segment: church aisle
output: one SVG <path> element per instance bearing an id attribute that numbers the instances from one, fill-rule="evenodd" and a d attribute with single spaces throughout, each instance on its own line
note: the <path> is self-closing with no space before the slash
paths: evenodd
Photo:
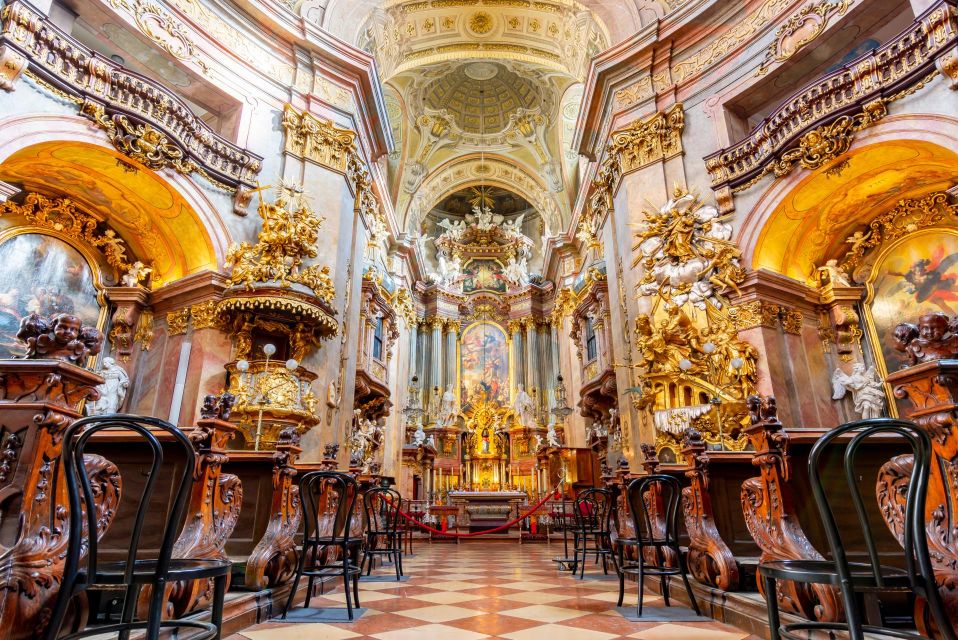
<path id="1" fill-rule="evenodd" d="M 470 542 L 459 545 L 421 543 L 415 547 L 416 555 L 403 560 L 409 580 L 405 582 L 365 582 L 360 585 L 362 605 L 369 609 L 359 621 L 349 624 L 293 624 L 272 622 L 251 627 L 227 640 L 359 640 L 370 637 L 379 640 L 479 640 L 485 638 L 505 638 L 511 640 L 609 640 L 624 638 L 647 640 L 756 640 L 742 631 L 717 622 L 691 623 L 628 622 L 616 613 L 617 583 L 613 576 L 603 577 L 599 566 L 589 564 L 584 582 L 556 571 L 551 560 L 562 549 L 561 545 L 523 545 L 498 542 Z M 344 607 L 343 591 L 339 588 L 328 597 L 313 599 L 312 606 Z M 646 606 L 661 606 L 662 600 L 654 595 L 646 598 Z M 635 586 L 627 591 L 626 604 L 635 604 Z"/>

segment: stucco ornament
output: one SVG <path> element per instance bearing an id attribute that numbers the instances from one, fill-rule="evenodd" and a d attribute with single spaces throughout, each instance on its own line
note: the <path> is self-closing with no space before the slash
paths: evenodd
<path id="1" fill-rule="evenodd" d="M 638 230 L 636 247 L 638 254 L 632 266 L 641 265 L 645 271 L 639 286 L 640 296 L 659 296 L 668 310 L 677 309 L 688 303 L 703 311 L 708 303 L 717 308 L 722 308 L 725 303 L 721 293 L 730 288 L 739 291 L 737 286 L 746 276 L 740 262 L 741 253 L 731 241 L 732 231 L 727 216 L 721 216 L 716 207 L 702 204 L 695 195 L 676 188 L 672 198 L 658 211 L 650 211 Z"/>
<path id="2" fill-rule="evenodd" d="M 858 363 L 853 366 L 851 374 L 847 374 L 840 369 L 836 369 L 832 377 L 833 391 L 833 399 L 838 400 L 842 398 L 850 391 L 852 396 L 856 412 L 864 419 L 878 418 L 883 415 L 885 396 L 882 383 L 874 367 L 865 368 L 864 364 Z"/>

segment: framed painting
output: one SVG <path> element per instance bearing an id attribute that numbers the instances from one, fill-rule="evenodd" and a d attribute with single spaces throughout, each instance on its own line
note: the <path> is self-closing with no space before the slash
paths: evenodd
<path id="1" fill-rule="evenodd" d="M 464 404 L 471 403 L 477 394 L 484 393 L 489 401 L 507 405 L 509 398 L 509 366 L 508 345 L 506 335 L 502 328 L 493 323 L 484 322 L 471 325 L 462 334 L 460 350 L 461 366 L 461 398 Z"/>
<path id="2" fill-rule="evenodd" d="M 912 234 L 887 249 L 875 263 L 870 282 L 870 302 L 868 306 L 874 331 L 872 336 L 886 373 L 898 370 L 903 362 L 904 355 L 894 349 L 893 330 L 901 322 L 916 322 L 921 315 L 938 310 L 951 317 L 958 316 L 958 235 L 941 229 Z"/>
<path id="3" fill-rule="evenodd" d="M 495 259 L 473 259 L 464 267 L 462 277 L 462 293 L 470 293 L 481 291 L 487 291 L 499 293 L 506 293 L 508 287 L 507 282 L 503 274 L 503 266 Z"/>
<path id="4" fill-rule="evenodd" d="M 16 338 L 21 319 L 32 313 L 48 316 L 69 312 L 79 317 L 85 325 L 99 326 L 101 319 L 101 307 L 93 269 L 85 257 L 75 248 L 59 238 L 39 233 L 19 233 L 0 242 L 0 358 L 9 358 L 22 354 L 24 350 Z"/>

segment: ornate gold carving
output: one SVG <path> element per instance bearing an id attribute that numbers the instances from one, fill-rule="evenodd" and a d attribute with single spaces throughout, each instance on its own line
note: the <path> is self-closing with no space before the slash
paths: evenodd
<path id="1" fill-rule="evenodd" d="M 219 312 L 219 306 L 217 301 L 213 300 L 194 305 L 190 308 L 190 312 L 193 326 L 195 330 L 210 328 L 215 328 L 220 329 L 223 325 Z"/>
<path id="2" fill-rule="evenodd" d="M 507 330 L 510 335 L 521 333 L 522 328 L 522 324 L 521 320 L 510 320 L 507 325 Z"/>
<path id="3" fill-rule="evenodd" d="M 943 191 L 918 199 L 903 199 L 891 210 L 878 216 L 863 230 L 857 231 L 845 241 L 850 247 L 843 260 L 842 268 L 851 274 L 863 265 L 865 257 L 870 252 L 917 230 L 943 224 L 958 225 L 958 205 L 949 204 L 949 195 Z"/>
<path id="4" fill-rule="evenodd" d="M 120 273 L 127 271 L 132 266 L 126 253 L 127 249 L 126 244 L 114 231 L 92 216 L 77 210 L 74 202 L 68 198 L 51 198 L 31 192 L 24 197 L 22 205 L 9 200 L 0 203 L 0 216 L 9 215 L 21 216 L 30 224 L 62 234 L 96 248 L 103 254 L 107 262 Z"/>
<path id="5" fill-rule="evenodd" d="M 756 327 L 776 328 L 780 309 L 779 305 L 761 301 L 751 301 L 729 309 L 729 316 L 735 330 L 739 331 Z"/>
<path id="6" fill-rule="evenodd" d="M 817 168 L 842 154 L 848 148 L 855 133 L 884 117 L 887 112 L 886 105 L 909 95 L 923 86 L 939 71 L 933 67 L 941 56 L 947 57 L 958 42 L 958 11 L 942 1 L 938 10 L 927 12 L 924 19 L 913 23 L 897 37 L 867 55 L 833 71 L 790 98 L 739 142 L 706 157 L 706 167 L 712 179 L 713 187 L 729 187 L 734 191 L 744 191 L 773 170 L 776 176 L 786 175 L 797 162 L 806 168 Z M 886 95 L 892 86 L 898 91 L 892 95 Z M 848 114 L 857 105 L 859 112 L 853 115 Z"/>
<path id="7" fill-rule="evenodd" d="M 167 136 L 148 123 L 134 124 L 126 115 L 116 114 L 111 117 L 107 115 L 104 106 L 87 100 L 81 108 L 81 113 L 89 117 L 106 131 L 117 150 L 134 160 L 154 170 L 170 167 L 181 173 L 188 174 L 198 169 L 196 164 L 186 159 L 182 150 L 171 142 Z"/>
<path id="8" fill-rule="evenodd" d="M 169 336 L 173 336 L 185 334 L 189 325 L 190 311 L 188 307 L 183 309 L 167 313 L 167 332 Z"/>
<path id="9" fill-rule="evenodd" d="M 390 303 L 397 316 L 403 318 L 408 328 L 415 329 L 416 325 L 415 305 L 408 289 L 404 287 L 400 287 L 396 292 L 391 299 Z"/>
<path id="10" fill-rule="evenodd" d="M 792 334 L 801 335 L 804 322 L 804 317 L 801 311 L 782 307 L 781 310 L 781 322 L 784 332 Z"/>
<path id="11" fill-rule="evenodd" d="M 578 299 L 575 293 L 571 287 L 564 287 L 558 291 L 554 300 L 554 306 L 551 315 L 552 324 L 560 327 L 563 318 L 571 314 L 574 310 L 578 303 Z"/>
<path id="12" fill-rule="evenodd" d="M 866 104 L 863 111 L 853 116 L 842 116 L 830 123 L 809 131 L 799 139 L 798 146 L 782 153 L 778 161 L 768 167 L 778 178 L 788 174 L 797 162 L 805 169 L 813 170 L 820 167 L 846 152 L 850 147 L 854 137 L 854 133 L 868 127 L 887 115 L 887 108 L 881 99 Z"/>
<path id="13" fill-rule="evenodd" d="M 319 267 L 315 265 L 303 266 L 304 259 L 317 257 L 316 247 L 319 229 L 324 219 L 315 216 L 306 203 L 302 191 L 283 186 L 273 204 L 261 201 L 257 210 L 264 223 L 254 246 L 246 242 L 229 247 L 226 258 L 226 265 L 231 268 L 230 285 L 244 285 L 249 291 L 254 285 L 274 282 L 287 289 L 292 284 L 302 285 L 312 290 L 319 299 L 328 304 L 332 303 L 335 293 L 328 266 Z M 294 205 L 291 201 L 295 195 L 297 201 Z"/>
<path id="14" fill-rule="evenodd" d="M 484 35 L 489 33 L 492 29 L 494 25 L 493 17 L 488 13 L 482 11 L 478 11 L 470 16 L 468 25 L 470 30 L 477 35 Z"/>
<path id="15" fill-rule="evenodd" d="M 760 76 L 765 74 L 774 64 L 784 62 L 817 38 L 823 33 L 831 19 L 845 14 L 850 4 L 850 0 L 818 0 L 805 5 L 793 15 L 777 30 L 772 42 L 766 52 L 765 58 L 755 75 Z"/>
<path id="16" fill-rule="evenodd" d="M 285 151 L 295 156 L 313 161 L 323 166 L 345 173 L 350 155 L 355 152 L 355 132 L 337 127 L 330 121 L 322 120 L 306 112 L 300 112 L 287 103 L 284 109 L 282 124 L 286 132 Z"/>
<path id="17" fill-rule="evenodd" d="M 607 149 L 607 153 L 619 155 L 622 174 L 626 174 L 660 160 L 664 160 L 683 154 L 681 137 L 684 126 L 684 114 L 682 104 L 677 103 L 665 111 L 659 112 L 644 120 L 638 121 L 623 130 L 613 132 L 611 136 L 611 144 Z"/>
<path id="18" fill-rule="evenodd" d="M 152 311 L 144 310 L 140 313 L 132 342 L 141 344 L 141 350 L 145 351 L 149 351 L 154 335 L 154 331 L 153 327 L 154 321 L 154 316 Z"/>
<path id="19" fill-rule="evenodd" d="M 664 302 L 666 309 L 678 308 L 688 303 L 703 310 L 708 303 L 719 309 L 727 304 L 722 295 L 726 289 L 738 290 L 737 284 L 744 280 L 745 272 L 739 262 L 741 253 L 731 241 L 731 225 L 726 221 L 729 216 L 720 216 L 716 208 L 701 203 L 697 196 L 676 188 L 672 198 L 658 211 L 647 211 L 636 235 L 636 241 L 633 248 L 638 254 L 632 266 L 642 265 L 643 275 L 639 282 L 639 296 L 653 296 Z"/>
<path id="20" fill-rule="evenodd" d="M 124 10 L 131 14 L 142 33 L 175 57 L 181 60 L 197 64 L 206 74 L 209 70 L 208 65 L 200 58 L 197 47 L 189 36 L 184 25 L 171 14 L 156 3 L 148 0 L 110 0 L 110 4 L 115 8 Z"/>
<path id="21" fill-rule="evenodd" d="M 263 412 L 261 448 L 273 449 L 283 428 L 294 425 L 299 433 L 303 433 L 320 421 L 320 417 L 316 414 L 316 399 L 311 386 L 317 375 L 301 367 L 293 371 L 287 370 L 285 362 L 255 360 L 250 362 L 247 372 L 239 372 L 232 362 L 225 367 L 230 374 L 229 392 L 237 398 L 232 412 L 246 436 L 246 442 L 250 445 L 255 441 L 259 412 Z"/>
<path id="22" fill-rule="evenodd" d="M 586 365 L 584 369 L 583 379 L 585 383 L 591 381 L 597 377 L 599 372 L 598 369 L 598 364 L 597 360 L 593 360 Z"/>
<path id="23" fill-rule="evenodd" d="M 687 59 L 672 65 L 671 72 L 674 82 L 678 84 L 686 81 L 696 74 L 710 67 L 722 57 L 736 48 L 771 23 L 774 18 L 792 4 L 792 0 L 767 0 L 757 11 L 747 16 L 742 20 L 737 22 L 708 45 Z"/>

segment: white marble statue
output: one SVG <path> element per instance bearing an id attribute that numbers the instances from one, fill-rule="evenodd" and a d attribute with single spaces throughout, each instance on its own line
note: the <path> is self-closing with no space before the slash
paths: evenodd
<path id="1" fill-rule="evenodd" d="M 426 441 L 426 435 L 424 431 L 422 423 L 417 419 L 416 425 L 416 429 L 413 435 L 412 444 L 415 446 L 419 447 L 424 445 Z"/>
<path id="2" fill-rule="evenodd" d="M 126 395 L 129 384 L 129 377 L 125 370 L 111 357 L 104 357 L 100 374 L 105 381 L 96 388 L 100 393 L 100 398 L 94 402 L 87 403 L 86 410 L 88 415 L 101 415 L 118 413 Z"/>
<path id="3" fill-rule="evenodd" d="M 838 264 L 837 259 L 830 259 L 824 265 L 817 268 L 817 272 L 820 286 L 830 282 L 834 286 L 852 286 L 849 278 L 842 268 Z"/>
<path id="4" fill-rule="evenodd" d="M 534 404 L 532 398 L 524 389 L 523 385 L 519 384 L 513 407 L 516 414 L 519 420 L 520 425 L 524 427 L 530 427 L 534 426 Z"/>
<path id="5" fill-rule="evenodd" d="M 541 435 L 540 434 L 536 434 L 535 439 L 534 450 L 537 451 L 543 447 L 543 439 Z"/>
<path id="6" fill-rule="evenodd" d="M 882 383 L 874 366 L 866 369 L 864 364 L 856 363 L 853 367 L 851 374 L 847 374 L 840 369 L 836 369 L 832 377 L 833 389 L 833 399 L 838 400 L 842 398 L 850 391 L 854 402 L 855 411 L 859 413 L 863 419 L 877 418 L 883 415 L 885 396 Z"/>
<path id="7" fill-rule="evenodd" d="M 140 261 L 135 261 L 126 274 L 121 277 L 121 281 L 124 287 L 137 287 L 153 270 L 152 268 L 145 265 Z"/>
<path id="8" fill-rule="evenodd" d="M 521 256 L 518 260 L 513 256 L 510 256 L 503 271 L 503 275 L 509 283 L 516 287 L 521 287 L 529 283 L 530 279 L 528 268 L 528 262 L 525 256 Z"/>
<path id="9" fill-rule="evenodd" d="M 488 231 L 502 223 L 504 218 L 498 214 L 494 214 L 490 208 L 486 206 L 480 207 L 478 203 L 472 207 L 472 214 L 466 214 L 466 222 L 474 226 L 481 231 Z"/>
<path id="10" fill-rule="evenodd" d="M 449 257 L 444 250 L 438 254 L 439 271 L 433 275 L 433 279 L 440 284 L 444 286 L 449 286 L 458 280 L 462 273 L 462 261 L 460 257 L 456 255 Z"/>
<path id="11" fill-rule="evenodd" d="M 555 419 L 553 417 L 549 423 L 547 429 L 547 442 L 550 447 L 560 447 L 561 443 L 558 438 L 558 435 L 556 429 Z"/>
<path id="12" fill-rule="evenodd" d="M 430 434 L 426 440 L 425 444 L 430 447 L 435 448 L 435 442 L 434 435 Z"/>
<path id="13" fill-rule="evenodd" d="M 465 220 L 452 220 L 448 218 L 444 218 L 437 223 L 439 227 L 440 227 L 446 230 L 439 237 L 445 237 L 454 241 L 460 241 L 467 227 Z"/>
<path id="14" fill-rule="evenodd" d="M 525 214 L 521 214 L 516 218 L 512 220 L 503 222 L 501 228 L 509 238 L 518 238 L 523 237 L 522 230 L 522 226 Z"/>
<path id="15" fill-rule="evenodd" d="M 440 408 L 440 413 L 438 419 L 440 425 L 448 427 L 454 425 L 458 414 L 458 410 L 456 404 L 456 400 L 451 386 L 445 390 L 442 396 Z"/>

